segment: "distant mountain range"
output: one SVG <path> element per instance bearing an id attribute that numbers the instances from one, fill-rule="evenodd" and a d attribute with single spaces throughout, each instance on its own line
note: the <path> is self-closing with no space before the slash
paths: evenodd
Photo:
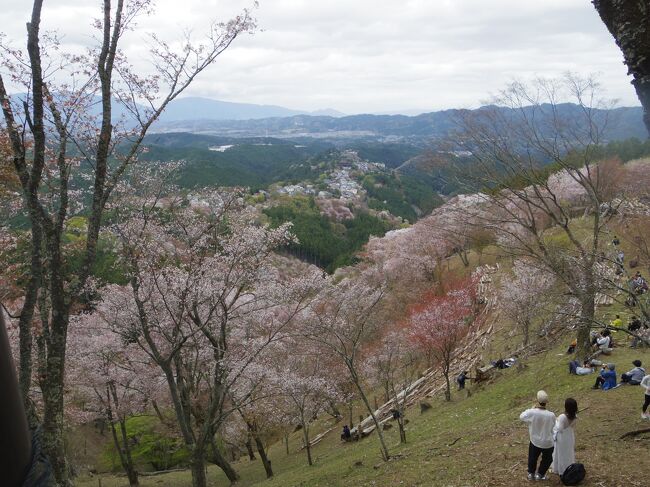
<path id="1" fill-rule="evenodd" d="M 452 109 L 419 114 L 414 116 L 377 114 L 346 115 L 331 109 L 306 112 L 273 105 L 262 105 L 229 102 L 197 97 L 186 97 L 172 101 L 156 123 L 151 127 L 150 133 L 184 132 L 225 137 L 249 138 L 254 137 L 271 137 L 299 141 L 304 138 L 319 139 L 339 145 L 352 140 L 388 143 L 405 143 L 423 146 L 447 137 L 454 131 L 459 114 L 467 110 Z M 633 137 L 647 139 L 647 131 L 642 123 L 642 107 L 623 107 L 610 110 L 594 110 L 595 117 L 607 118 L 606 140 L 621 140 Z M 556 106 L 558 111 L 570 119 L 582 110 L 579 106 L 567 103 Z M 113 116 L 115 120 L 123 116 L 129 119 L 129 113 L 118 103 L 114 103 Z M 20 101 L 21 95 L 11 95 L 18 111 L 22 105 Z M 99 111 L 99 102 L 92 108 Z"/>
<path id="2" fill-rule="evenodd" d="M 373 115 L 367 114 L 335 117 L 331 116 L 297 115 L 241 120 L 224 120 L 221 114 L 215 113 L 210 115 L 209 110 L 201 111 L 202 117 L 176 119 L 175 110 L 170 105 L 170 110 L 153 128 L 153 132 L 161 133 L 170 132 L 184 132 L 231 137 L 272 137 L 299 140 L 303 138 L 316 138 L 330 141 L 343 140 L 369 140 L 387 142 L 405 142 L 419 144 L 448 136 L 456 127 L 456 120 L 461 110 L 447 110 L 421 114 L 416 116 L 396 115 Z M 606 138 L 610 140 L 620 140 L 634 137 L 645 139 L 647 135 L 642 119 L 642 107 L 623 107 L 610 110 L 596 110 L 596 117 L 600 116 L 608 118 Z M 558 110 L 570 116 L 580 110 L 579 106 L 567 103 L 558 106 Z"/>
<path id="3" fill-rule="evenodd" d="M 278 117 L 288 117 L 300 115 L 307 115 L 339 117 L 345 114 L 332 109 L 327 109 L 310 112 L 290 109 L 280 106 L 230 102 L 198 97 L 184 97 L 172 101 L 160 118 L 160 122 L 199 120 L 248 120 Z"/>

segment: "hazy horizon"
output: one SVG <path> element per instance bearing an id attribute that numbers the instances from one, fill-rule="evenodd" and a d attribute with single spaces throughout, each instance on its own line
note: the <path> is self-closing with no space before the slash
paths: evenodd
<path id="1" fill-rule="evenodd" d="M 455 108 L 476 108 L 513 79 L 525 80 L 537 76 L 559 76 L 568 70 L 583 75 L 598 73 L 606 97 L 619 99 L 622 106 L 639 106 L 618 48 L 588 0 L 531 0 L 523 3 L 514 0 L 400 1 L 393 0 L 357 1 L 262 0 L 255 12 L 260 30 L 254 35 L 241 36 L 188 90 L 187 95 L 237 103 L 275 105 L 303 111 L 331 109 L 347 114 L 376 113 L 398 113 L 413 114 Z M 226 20 L 252 4 L 252 0 L 186 0 L 180 8 L 173 0 L 158 0 L 155 14 L 138 18 L 138 28 L 123 38 L 123 49 L 138 69 L 145 74 L 152 68 L 146 58 L 145 33 L 155 32 L 169 42 L 178 41 L 182 28 L 190 26 L 197 37 L 206 30 L 209 19 Z M 63 35 L 63 49 L 83 48 L 92 42 L 92 20 L 100 15 L 99 3 L 76 0 L 60 0 L 44 2 L 42 30 L 59 30 Z M 6 20 L 2 28 L 15 47 L 25 43 L 25 22 L 29 19 L 30 3 L 0 0 Z"/>

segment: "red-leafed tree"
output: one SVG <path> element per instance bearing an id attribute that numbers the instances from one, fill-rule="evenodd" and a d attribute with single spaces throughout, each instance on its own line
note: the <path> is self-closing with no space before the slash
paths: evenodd
<path id="1" fill-rule="evenodd" d="M 418 305 L 413 308 L 406 325 L 411 339 L 415 345 L 423 351 L 434 366 L 440 369 L 446 381 L 445 397 L 448 402 L 451 398 L 450 370 L 452 364 L 456 358 L 459 346 L 478 316 L 476 305 L 475 292 L 476 285 L 468 279 L 450 285 L 443 294 L 428 294 Z"/>

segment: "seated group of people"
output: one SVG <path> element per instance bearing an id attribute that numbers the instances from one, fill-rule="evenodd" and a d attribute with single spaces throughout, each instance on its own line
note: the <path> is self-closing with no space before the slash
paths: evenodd
<path id="1" fill-rule="evenodd" d="M 595 389 L 609 390 L 623 384 L 634 385 L 639 385 L 645 376 L 645 370 L 642 366 L 642 362 L 638 359 L 633 361 L 634 368 L 621 375 L 621 383 L 617 385 L 617 378 L 614 364 L 610 363 L 602 366 L 602 369 L 593 387 Z"/>
<path id="2" fill-rule="evenodd" d="M 601 367 L 601 371 L 596 379 L 593 389 L 597 389 L 608 390 L 624 384 L 633 385 L 639 385 L 646 374 L 645 370 L 642 366 L 642 362 L 638 359 L 633 361 L 634 368 L 621 375 L 620 384 L 617 384 L 617 376 L 615 364 L 611 363 L 604 364 L 600 361 L 594 358 L 585 360 L 582 364 L 575 360 L 570 362 L 569 367 L 571 373 L 577 375 L 587 375 L 595 372 L 596 367 Z"/>

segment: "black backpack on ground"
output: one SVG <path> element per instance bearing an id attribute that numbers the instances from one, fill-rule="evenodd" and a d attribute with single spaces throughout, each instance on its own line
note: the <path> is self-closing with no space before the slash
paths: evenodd
<path id="1" fill-rule="evenodd" d="M 586 476 L 586 472 L 583 464 L 579 463 L 575 463 L 568 466 L 560 477 L 563 485 L 570 486 L 574 486 L 579 484 Z"/>

